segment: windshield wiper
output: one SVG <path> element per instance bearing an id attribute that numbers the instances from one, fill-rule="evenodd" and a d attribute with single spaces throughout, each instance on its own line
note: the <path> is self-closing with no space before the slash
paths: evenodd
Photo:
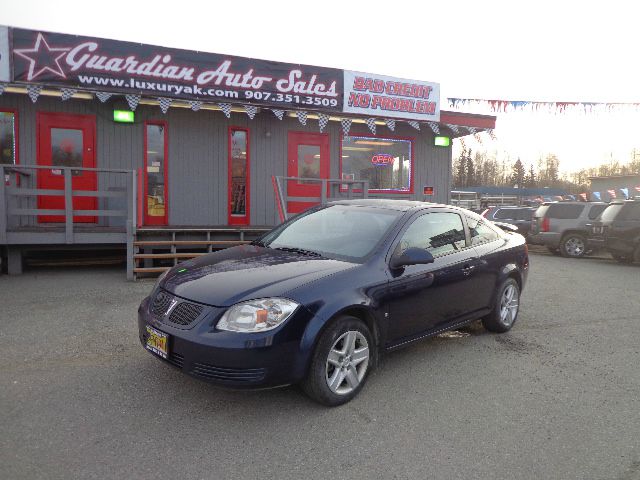
<path id="1" fill-rule="evenodd" d="M 279 250 L 289 252 L 299 253 L 303 255 L 311 256 L 316 257 L 322 257 L 322 255 L 316 252 L 299 248 L 293 247 L 277 247 L 276 250 Z"/>
<path id="2" fill-rule="evenodd" d="M 255 240 L 250 243 L 250 244 L 254 246 L 258 246 L 262 247 L 269 248 L 263 241 L 257 240 Z"/>

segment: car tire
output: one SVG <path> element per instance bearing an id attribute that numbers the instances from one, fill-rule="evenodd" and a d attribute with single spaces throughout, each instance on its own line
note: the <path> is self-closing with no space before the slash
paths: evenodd
<path id="1" fill-rule="evenodd" d="M 562 238 L 560 245 L 560 252 L 563 257 L 579 258 L 584 256 L 586 251 L 586 239 L 584 235 L 578 234 L 569 234 Z"/>
<path id="2" fill-rule="evenodd" d="M 493 309 L 488 315 L 482 318 L 482 323 L 487 330 L 497 333 L 503 333 L 509 331 L 516 321 L 519 312 L 520 294 L 520 288 L 518 283 L 515 279 L 510 277 L 504 281 L 498 289 Z"/>
<path id="3" fill-rule="evenodd" d="M 615 253 L 611 253 L 611 255 L 618 263 L 625 264 L 630 264 L 634 262 L 633 256 L 629 256 Z"/>
<path id="4" fill-rule="evenodd" d="M 558 256 L 556 255 L 560 255 L 560 252 L 558 248 L 552 247 L 547 247 L 548 251 L 552 254 Z"/>
<path id="5" fill-rule="evenodd" d="M 319 403 L 328 406 L 337 406 L 348 402 L 356 396 L 363 387 L 374 364 L 375 347 L 371 333 L 365 324 L 359 319 L 349 316 L 342 316 L 335 320 L 322 334 L 316 345 L 307 376 L 301 384 L 302 388 L 308 396 Z"/>

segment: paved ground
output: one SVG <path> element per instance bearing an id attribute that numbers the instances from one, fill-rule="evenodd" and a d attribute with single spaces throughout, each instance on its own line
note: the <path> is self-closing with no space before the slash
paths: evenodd
<path id="1" fill-rule="evenodd" d="M 640 479 L 640 266 L 622 266 L 606 259 L 573 260 L 534 253 L 531 274 L 518 323 L 509 334 L 493 335 L 475 326 L 462 334 L 425 341 L 389 356 L 356 400 L 337 409 L 326 409 L 311 402 L 296 388 L 256 392 L 225 391 L 188 377 L 148 355 L 138 343 L 135 325 L 136 306 L 151 287 L 151 282 L 127 283 L 121 270 L 39 271 L 0 280 L 0 479 L 126 478 L 227 479 L 261 478 L 294 479 L 336 478 L 533 479 Z"/>

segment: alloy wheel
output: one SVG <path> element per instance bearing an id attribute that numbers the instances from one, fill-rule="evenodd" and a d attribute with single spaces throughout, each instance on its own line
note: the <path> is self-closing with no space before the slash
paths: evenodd
<path id="1" fill-rule="evenodd" d="M 518 288 L 512 284 L 508 284 L 502 295 L 500 307 L 500 321 L 506 326 L 510 326 L 515 320 L 518 312 L 519 304 L 519 295 Z"/>
<path id="2" fill-rule="evenodd" d="M 369 364 L 369 348 L 368 343 L 364 335 L 360 331 L 349 330 L 343 334 L 335 341 L 330 350 L 327 359 L 325 373 L 327 385 L 331 391 L 339 395 L 345 395 L 350 393 L 358 387 L 364 378 Z"/>
<path id="3" fill-rule="evenodd" d="M 585 252 L 585 244 L 584 240 L 578 237 L 570 237 L 565 243 L 565 249 L 566 253 L 570 256 L 575 256 L 573 257 L 582 256 Z"/>

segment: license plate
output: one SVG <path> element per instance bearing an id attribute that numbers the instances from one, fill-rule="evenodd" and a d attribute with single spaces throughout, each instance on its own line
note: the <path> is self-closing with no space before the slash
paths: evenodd
<path id="1" fill-rule="evenodd" d="M 148 335 L 146 343 L 146 348 L 152 352 L 166 359 L 168 355 L 168 345 L 169 337 L 168 335 L 153 328 L 147 325 L 146 328 Z"/>

